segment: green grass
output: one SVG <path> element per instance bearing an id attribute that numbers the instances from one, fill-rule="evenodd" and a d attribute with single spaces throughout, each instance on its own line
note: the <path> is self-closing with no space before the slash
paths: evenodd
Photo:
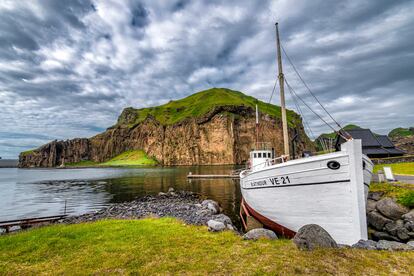
<path id="1" fill-rule="evenodd" d="M 401 162 L 403 163 L 384 164 L 379 164 L 374 166 L 374 173 L 377 173 L 379 169 L 380 170 L 383 170 L 383 167 L 391 167 L 392 171 L 394 174 L 409 175 L 414 175 L 414 162 Z"/>
<path id="2" fill-rule="evenodd" d="M 396 128 L 391 131 L 390 132 L 388 135 L 390 138 L 405 137 L 414 135 L 414 128 L 403 128 L 399 127 L 401 128 Z"/>
<path id="3" fill-rule="evenodd" d="M 118 125 L 126 125 L 131 127 L 141 122 L 150 116 L 154 118 L 163 125 L 169 125 L 174 124 L 189 118 L 199 118 L 211 111 L 214 107 L 221 106 L 247 106 L 254 109 L 257 103 L 260 112 L 268 114 L 276 118 L 281 118 L 281 111 L 280 107 L 260 101 L 252 97 L 237 91 L 223 88 L 213 88 L 208 90 L 202 91 L 182 99 L 170 102 L 161 106 L 139 109 L 129 108 L 125 108 L 118 120 Z M 300 121 L 300 117 L 291 110 L 287 110 L 288 122 L 290 126 L 296 126 Z"/>
<path id="4" fill-rule="evenodd" d="M 78 162 L 72 163 L 66 163 L 65 166 L 68 167 L 122 167 L 145 166 L 154 166 L 158 164 L 157 160 L 151 158 L 142 150 L 129 150 L 124 152 L 105 162 L 101 163 L 95 162 L 90 160 L 86 160 Z"/>
<path id="5" fill-rule="evenodd" d="M 102 274 L 138 274 L 142 275 L 155 274 L 253 274 L 257 275 L 268 274 L 280 274 L 287 275 L 308 274 L 319 275 L 323 274 L 364 275 L 414 274 L 414 267 L 412 263 L 414 252 L 371 251 L 354 249 L 319 249 L 311 252 L 298 250 L 290 240 L 260 241 L 246 241 L 231 232 L 211 233 L 204 227 L 186 225 L 174 219 L 164 218 L 162 219 L 127 220 L 107 220 L 86 224 L 50 226 L 10 235 L 0 237 L 0 274 L 18 275 L 59 274 L 79 275 Z"/>
<path id="6" fill-rule="evenodd" d="M 100 166 L 152 166 L 157 165 L 157 161 L 155 159 L 148 157 L 146 153 L 142 150 L 128 150 L 130 151 L 126 151 L 119 155 L 113 158 L 106 162 L 100 164 Z"/>
<path id="7" fill-rule="evenodd" d="M 20 153 L 22 156 L 26 156 L 31 154 L 35 152 L 34 151 L 33 149 L 31 150 L 24 151 Z"/>
<path id="8" fill-rule="evenodd" d="M 405 206 L 410 208 L 414 208 L 414 186 L 411 184 L 398 183 L 394 184 L 386 183 L 371 183 L 370 187 L 370 191 L 373 192 L 382 192 L 384 193 L 383 197 L 390 197 L 395 198 L 397 202 Z"/>

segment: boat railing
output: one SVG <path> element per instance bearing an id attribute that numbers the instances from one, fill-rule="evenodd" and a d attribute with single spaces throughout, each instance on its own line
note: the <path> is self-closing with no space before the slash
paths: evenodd
<path id="1" fill-rule="evenodd" d="M 245 174 L 252 171 L 254 168 L 262 166 L 263 168 L 263 165 L 268 166 L 269 166 L 286 162 L 288 160 L 288 156 L 287 155 L 283 155 L 272 159 L 268 159 L 265 161 L 261 163 L 257 164 L 256 165 L 247 167 L 246 171 L 245 169 L 243 173 L 244 174 Z"/>

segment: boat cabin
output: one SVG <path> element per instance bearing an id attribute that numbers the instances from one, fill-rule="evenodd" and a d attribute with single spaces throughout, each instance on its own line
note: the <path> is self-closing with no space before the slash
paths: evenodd
<path id="1" fill-rule="evenodd" d="M 274 158 L 274 151 L 270 150 L 252 150 L 250 153 L 250 163 L 249 161 L 250 168 L 254 170 L 262 168 L 268 165 L 267 163 Z"/>

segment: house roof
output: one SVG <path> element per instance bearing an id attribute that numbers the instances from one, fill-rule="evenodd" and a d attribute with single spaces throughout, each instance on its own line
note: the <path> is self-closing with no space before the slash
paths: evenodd
<path id="1" fill-rule="evenodd" d="M 395 147 L 391 140 L 387 137 L 389 136 L 383 135 L 379 135 L 378 134 L 377 139 L 383 147 L 388 147 L 393 148 Z"/>
<path id="2" fill-rule="evenodd" d="M 371 146 L 375 146 L 380 147 L 381 145 L 372 132 L 368 129 L 354 129 L 346 131 L 355 139 L 361 139 L 362 141 L 362 146 L 364 147 Z"/>
<path id="3" fill-rule="evenodd" d="M 369 155 L 401 155 L 405 154 L 405 152 L 396 148 L 390 139 L 385 135 L 376 135 L 372 133 L 370 129 L 354 129 L 346 131 L 355 139 L 360 139 L 362 142 L 362 150 L 364 154 Z M 339 143 L 343 143 L 345 140 L 340 137 L 339 139 Z"/>

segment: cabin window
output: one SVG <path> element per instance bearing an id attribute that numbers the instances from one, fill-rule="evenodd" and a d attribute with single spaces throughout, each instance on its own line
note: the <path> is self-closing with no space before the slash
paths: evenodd
<path id="1" fill-rule="evenodd" d="M 257 156 L 256 152 L 255 154 L 254 152 L 254 158 L 258 157 Z"/>
<path id="2" fill-rule="evenodd" d="M 269 151 L 268 156 L 269 159 L 271 157 L 271 153 Z"/>
<path id="3" fill-rule="evenodd" d="M 258 153 L 258 158 L 261 158 L 262 156 L 261 152 Z"/>

